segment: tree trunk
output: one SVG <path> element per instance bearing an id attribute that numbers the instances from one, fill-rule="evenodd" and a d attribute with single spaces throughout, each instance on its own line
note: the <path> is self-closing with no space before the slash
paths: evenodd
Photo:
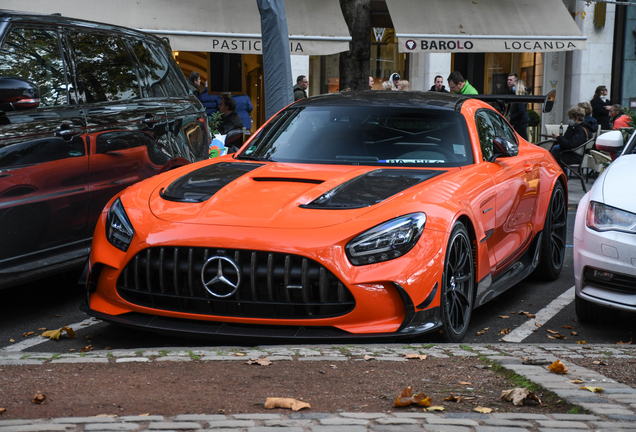
<path id="1" fill-rule="evenodd" d="M 352 39 L 349 52 L 340 52 L 339 63 L 339 89 L 364 90 L 369 90 L 368 80 L 370 65 L 371 37 L 371 0 L 340 0 L 340 5 Z"/>

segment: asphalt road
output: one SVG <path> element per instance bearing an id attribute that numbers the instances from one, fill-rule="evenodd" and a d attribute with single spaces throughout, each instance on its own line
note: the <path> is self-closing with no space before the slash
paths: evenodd
<path id="1" fill-rule="evenodd" d="M 129 349 L 157 347 L 191 347 L 236 344 L 236 341 L 197 340 L 180 337 L 172 337 L 118 327 L 102 322 L 76 326 L 78 330 L 76 339 L 63 337 L 59 340 L 25 346 L 26 341 L 42 340 L 33 334 L 40 334 L 43 328 L 50 330 L 73 324 L 81 323 L 89 318 L 78 309 L 84 297 L 83 288 L 76 284 L 82 271 L 78 270 L 35 282 L 0 291 L 0 350 L 18 349 L 25 352 L 62 352 L 77 351 L 90 345 L 93 349 Z M 565 267 L 559 279 L 548 283 L 531 279 L 525 280 L 492 301 L 474 311 L 471 328 L 463 342 L 470 343 L 489 343 L 500 342 L 506 335 L 501 332 L 509 330 L 511 335 L 530 319 L 523 312 L 534 314 L 546 309 L 552 302 L 574 286 L 572 251 L 572 238 L 575 210 L 569 210 L 568 244 Z M 534 326 L 521 340 L 525 343 L 607 343 L 628 342 L 632 339 L 636 324 L 633 315 L 617 313 L 615 321 L 601 324 L 582 324 L 577 321 L 573 301 L 564 300 L 565 306 L 539 327 Z M 417 342 L 438 342 L 434 336 L 418 338 Z M 262 341 L 248 341 L 251 346 L 262 344 Z M 289 340 L 279 342 L 289 344 Z M 326 341 L 327 346 L 334 342 Z"/>

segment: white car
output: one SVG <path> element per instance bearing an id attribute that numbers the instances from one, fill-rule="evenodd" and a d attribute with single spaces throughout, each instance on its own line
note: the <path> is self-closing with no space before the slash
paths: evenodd
<path id="1" fill-rule="evenodd" d="M 575 296 L 576 314 L 581 322 L 596 322 L 618 310 L 636 312 L 636 193 L 634 189 L 636 182 L 636 134 L 633 134 L 621 155 L 601 173 L 590 191 L 583 197 L 578 206 L 574 231 L 574 248 Z M 613 131 L 599 136 L 596 146 L 617 144 L 622 145 L 623 139 L 620 131 Z"/>

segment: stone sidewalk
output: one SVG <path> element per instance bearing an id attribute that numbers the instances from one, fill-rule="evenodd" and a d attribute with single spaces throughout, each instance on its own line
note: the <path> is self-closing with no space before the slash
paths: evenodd
<path id="1" fill-rule="evenodd" d="M 616 382 L 595 372 L 568 362 L 568 358 L 602 357 L 609 358 L 636 358 L 636 346 L 629 345 L 491 344 L 445 344 L 441 345 L 401 344 L 335 345 L 328 348 L 316 345 L 266 346 L 249 349 L 232 347 L 99 351 L 65 354 L 39 353 L 0 353 L 0 365 L 11 365 L 79 363 L 174 362 L 239 360 L 267 356 L 270 361 L 363 361 L 363 355 L 373 355 L 377 361 L 406 361 L 404 354 L 418 353 L 437 358 L 483 356 L 553 392 L 570 403 L 585 409 L 592 414 L 453 413 L 319 413 L 308 411 L 287 414 L 181 415 L 173 417 L 153 416 L 66 418 L 25 420 L 0 420 L 0 432 L 85 431 L 181 431 L 314 432 L 347 432 L 382 431 L 497 432 L 537 431 L 546 432 L 610 431 L 636 431 L 636 389 Z M 552 362 L 558 358 L 571 369 L 568 375 L 551 374 L 544 363 Z M 604 393 L 593 393 L 579 389 L 582 385 L 569 382 L 578 378 L 586 385 L 605 388 Z M 529 360 L 541 364 L 525 364 Z M 239 352 L 246 356 L 235 356 Z"/>

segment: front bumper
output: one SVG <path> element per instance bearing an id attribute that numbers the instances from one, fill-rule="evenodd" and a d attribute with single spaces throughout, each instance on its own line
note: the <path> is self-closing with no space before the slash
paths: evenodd
<path id="1" fill-rule="evenodd" d="M 574 267 L 576 295 L 581 298 L 594 303 L 616 309 L 632 312 L 636 312 L 636 235 L 613 231 L 599 232 L 588 228 L 585 223 L 585 217 L 588 207 L 590 194 L 587 194 L 580 203 L 577 212 L 574 236 Z M 600 271 L 600 276 L 595 276 L 594 270 Z M 613 274 L 611 278 L 603 273 Z"/>

